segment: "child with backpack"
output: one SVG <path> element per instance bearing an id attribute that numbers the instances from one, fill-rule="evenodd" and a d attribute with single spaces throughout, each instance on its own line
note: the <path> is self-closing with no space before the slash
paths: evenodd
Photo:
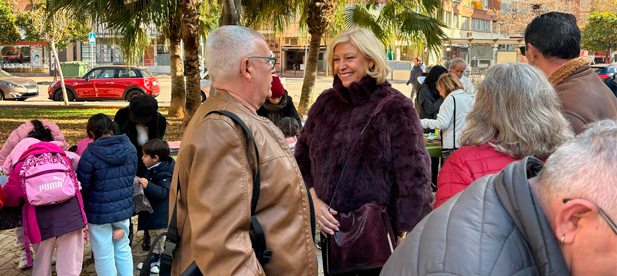
<path id="1" fill-rule="evenodd" d="M 19 206 L 23 204 L 22 210 L 23 228 L 26 249 L 31 242 L 36 251 L 33 267 L 33 275 L 51 275 L 52 257 L 55 245 L 58 250 L 58 259 L 56 263 L 57 275 L 80 275 L 83 261 L 83 238 L 82 231 L 87 223 L 78 182 L 69 159 L 62 148 L 52 143 L 46 142 L 39 142 L 32 145 L 23 153 L 10 173 L 9 182 L 3 187 L 6 194 L 6 206 Z M 27 260 L 29 266 L 32 262 L 30 251 L 27 249 Z"/>
<path id="2" fill-rule="evenodd" d="M 114 228 L 121 228 L 127 234 L 129 230 L 129 221 L 134 209 L 133 182 L 137 168 L 137 155 L 136 150 L 126 135 L 114 136 L 116 126 L 106 114 L 96 114 L 89 119 L 87 125 L 88 136 L 94 140 L 83 152 L 77 171 L 77 177 L 81 183 L 85 210 L 88 221 L 88 231 L 95 262 L 95 269 L 98 275 L 133 275 L 133 263 L 131 250 L 127 235 L 123 235 L 119 240 L 113 239 Z"/>
<path id="3" fill-rule="evenodd" d="M 144 144 L 142 148 L 142 160 L 147 169 L 143 178 L 138 179 L 144 189 L 144 193 L 151 205 L 154 213 L 144 212 L 139 213 L 138 230 L 148 231 L 153 240 L 156 237 L 167 230 L 169 218 L 169 193 L 175 162 L 170 156 L 170 149 L 168 143 L 160 139 L 152 139 Z M 153 244 L 154 247 L 151 262 L 150 272 L 158 275 L 160 267 L 160 255 L 164 250 L 165 238 L 162 238 L 157 244 Z M 142 270 L 143 262 L 136 267 Z"/>

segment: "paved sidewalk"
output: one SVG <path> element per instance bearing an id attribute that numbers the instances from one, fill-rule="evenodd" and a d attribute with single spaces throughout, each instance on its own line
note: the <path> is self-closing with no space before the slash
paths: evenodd
<path id="1" fill-rule="evenodd" d="M 19 253 L 20 249 L 16 247 L 15 242 L 14 230 L 6 230 L 4 231 L 0 231 L 0 248 L 2 248 L 2 254 L 0 257 L 0 275 L 5 276 L 15 276 L 32 275 L 32 269 L 30 268 L 23 271 L 16 268 L 19 262 Z M 142 251 L 143 237 L 143 231 L 139 231 L 134 233 L 133 245 L 132 250 L 134 265 L 134 275 L 139 275 L 140 271 L 136 268 L 137 264 L 143 260 L 148 253 Z M 81 276 L 93 276 L 97 275 L 95 271 L 94 262 L 91 257 L 91 250 L 90 243 L 86 242 L 84 248 L 84 255 L 83 266 Z M 317 249 L 317 254 L 319 266 L 319 275 L 323 275 L 321 251 Z M 135 229 L 137 225 L 137 215 L 132 218 Z M 54 267 L 52 275 L 57 275 Z"/>

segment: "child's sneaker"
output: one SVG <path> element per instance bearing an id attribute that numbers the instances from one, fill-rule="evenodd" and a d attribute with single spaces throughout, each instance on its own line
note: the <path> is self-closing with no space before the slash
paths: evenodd
<path id="1" fill-rule="evenodd" d="M 154 254 L 154 252 L 151 256 L 151 265 L 150 272 L 156 274 L 158 274 L 160 269 L 160 254 Z M 140 262 L 137 266 L 137 267 L 140 271 L 143 267 L 143 262 Z"/>
<path id="2" fill-rule="evenodd" d="M 22 249 L 20 252 L 20 260 L 18 265 L 18 269 L 23 270 L 28 269 L 26 268 L 32 267 L 28 265 L 27 256 L 25 249 Z"/>

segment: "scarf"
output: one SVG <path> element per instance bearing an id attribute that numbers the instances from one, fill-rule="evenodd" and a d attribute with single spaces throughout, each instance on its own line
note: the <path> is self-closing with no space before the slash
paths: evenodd
<path id="1" fill-rule="evenodd" d="M 270 120 L 271 120 L 277 127 L 279 122 L 283 117 L 281 113 L 281 110 L 286 107 L 288 100 L 288 93 L 285 89 L 285 92 L 281 99 L 281 101 L 277 104 L 276 105 L 271 103 L 268 99 L 264 102 L 263 106 L 266 110 L 267 112 L 266 117 Z"/>

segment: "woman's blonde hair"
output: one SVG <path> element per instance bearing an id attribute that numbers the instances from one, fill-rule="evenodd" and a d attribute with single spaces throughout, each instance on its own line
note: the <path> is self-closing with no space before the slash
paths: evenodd
<path id="1" fill-rule="evenodd" d="M 373 68 L 369 68 L 366 73 L 370 76 L 376 79 L 378 85 L 384 82 L 390 69 L 387 64 L 384 48 L 382 44 L 371 31 L 361 28 L 356 28 L 345 31 L 340 34 L 333 40 L 332 40 L 328 46 L 326 54 L 326 60 L 333 76 L 337 74 L 334 68 L 334 50 L 338 44 L 348 42 L 352 43 L 356 47 L 363 53 L 366 58 L 374 62 Z"/>
<path id="2" fill-rule="evenodd" d="M 560 111 L 561 105 L 554 89 L 542 72 L 532 66 L 522 63 L 509 63 L 495 65 L 489 70 L 485 79 L 478 86 L 474 106 L 466 117 L 467 125 L 461 136 L 461 145 L 480 145 L 488 142 L 496 151 L 504 153 L 516 158 L 520 158 L 531 155 L 544 160 L 569 138 L 573 136 L 571 127 Z"/>
<path id="3" fill-rule="evenodd" d="M 451 73 L 447 73 L 440 76 L 435 85 L 441 87 L 444 91 L 446 96 L 447 96 L 452 92 L 459 89 L 463 89 L 464 87 L 460 81 L 458 77 Z"/>

